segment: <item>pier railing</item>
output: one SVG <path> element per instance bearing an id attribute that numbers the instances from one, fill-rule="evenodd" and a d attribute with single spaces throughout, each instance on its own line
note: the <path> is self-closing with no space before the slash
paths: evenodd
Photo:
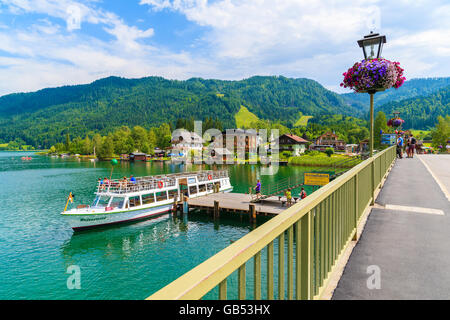
<path id="1" fill-rule="evenodd" d="M 265 223 L 163 288 L 152 295 L 148 299 L 170 300 L 175 299 L 200 299 L 217 287 L 220 300 L 235 296 L 236 292 L 228 292 L 227 279 L 237 270 L 237 299 L 251 298 L 262 299 L 262 279 L 265 279 L 265 299 L 317 299 L 321 297 L 335 268 L 337 262 L 351 241 L 356 239 L 358 225 L 366 209 L 373 202 L 376 188 L 380 187 L 396 157 L 395 146 L 387 149 L 364 161 L 306 198 Z M 253 272 L 247 278 L 246 263 L 253 259 Z M 267 265 L 262 274 L 261 263 L 263 252 L 266 256 Z M 273 257 L 277 249 L 277 262 Z M 247 295 L 247 287 L 252 287 L 251 291 Z M 252 279 L 252 284 L 245 280 Z"/>

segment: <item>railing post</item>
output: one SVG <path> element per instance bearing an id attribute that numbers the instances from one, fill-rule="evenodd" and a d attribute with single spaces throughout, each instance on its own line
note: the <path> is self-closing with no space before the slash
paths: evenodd
<path id="1" fill-rule="evenodd" d="M 371 165 L 371 200 L 370 205 L 372 205 L 373 207 L 375 200 L 375 163 L 374 159 L 372 156 L 372 161 L 370 165 Z"/>
<path id="2" fill-rule="evenodd" d="M 245 300 L 246 298 L 246 268 L 245 263 L 239 267 L 238 272 L 238 299 L 241 300 Z"/>
<path id="3" fill-rule="evenodd" d="M 278 256 L 278 299 L 280 300 L 284 300 L 285 289 L 284 284 L 284 242 L 285 240 L 284 231 L 279 235 L 278 248 L 279 249 Z"/>
<path id="4" fill-rule="evenodd" d="M 358 191 L 358 172 L 354 177 L 354 209 L 355 229 L 355 233 L 352 240 L 355 241 L 357 241 L 357 231 L 359 216 L 359 210 L 358 205 L 359 201 L 358 196 L 359 198 Z"/>
<path id="5" fill-rule="evenodd" d="M 288 230 L 288 259 L 287 263 L 288 263 L 287 269 L 288 269 L 287 277 L 288 291 L 287 289 L 288 297 L 287 295 L 288 300 L 293 300 L 294 285 L 293 276 L 293 232 L 294 234 L 293 226 L 291 226 Z"/>
<path id="6" fill-rule="evenodd" d="M 268 244 L 267 249 L 267 299 L 269 300 L 273 300 L 274 298 L 273 284 L 274 282 L 274 276 L 273 269 L 274 271 L 273 264 L 274 248 L 273 241 Z"/>
<path id="7" fill-rule="evenodd" d="M 312 224 L 312 214 L 310 210 L 305 216 L 300 219 L 300 242 L 296 245 L 301 247 L 300 257 L 297 258 L 297 262 L 300 266 L 300 277 L 296 280 L 300 282 L 300 292 L 297 292 L 297 296 L 302 300 L 310 300 L 312 291 L 312 267 L 313 263 L 312 256 L 312 247 L 314 243 L 313 239 Z"/>
<path id="8" fill-rule="evenodd" d="M 219 299 L 222 300 L 227 300 L 227 278 L 225 278 L 219 285 Z"/>
<path id="9" fill-rule="evenodd" d="M 261 298 L 261 251 L 254 256 L 254 300 L 260 300 Z"/>

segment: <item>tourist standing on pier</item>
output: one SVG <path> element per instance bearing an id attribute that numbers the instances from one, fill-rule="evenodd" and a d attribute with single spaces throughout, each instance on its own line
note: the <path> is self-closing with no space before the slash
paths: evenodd
<path id="1" fill-rule="evenodd" d="M 287 203 L 287 207 L 290 207 L 292 204 L 292 198 L 291 189 L 288 189 L 285 194 L 286 194 Z"/>
<path id="2" fill-rule="evenodd" d="M 256 193 L 257 199 L 259 199 L 261 195 L 261 183 L 259 179 L 258 178 L 255 188 L 254 188 Z"/>
<path id="3" fill-rule="evenodd" d="M 305 191 L 303 187 L 302 186 L 300 194 L 300 198 L 303 199 L 307 197 L 307 193 Z"/>

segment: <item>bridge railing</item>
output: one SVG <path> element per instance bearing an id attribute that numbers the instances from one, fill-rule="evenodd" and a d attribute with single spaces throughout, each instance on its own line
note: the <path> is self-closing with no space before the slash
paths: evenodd
<path id="1" fill-rule="evenodd" d="M 148 299 L 170 300 L 175 299 L 201 299 L 206 294 L 217 287 L 220 300 L 235 296 L 236 292 L 228 292 L 227 281 L 231 274 L 237 271 L 237 299 L 245 299 L 249 296 L 254 299 L 262 299 L 262 281 L 264 277 L 265 299 L 317 299 L 321 297 L 338 260 L 357 233 L 357 227 L 365 210 L 374 200 L 374 192 L 381 184 L 396 157 L 395 147 L 390 147 L 361 163 L 306 198 L 265 223 L 199 265 L 152 295 Z M 253 259 L 252 277 L 247 276 L 246 263 Z M 261 262 L 264 251 L 267 265 L 262 273 Z M 251 286 L 252 291 L 248 296 L 246 289 Z M 278 250 L 276 262 L 274 256 L 274 250 Z M 246 279 L 252 279 L 250 285 Z"/>

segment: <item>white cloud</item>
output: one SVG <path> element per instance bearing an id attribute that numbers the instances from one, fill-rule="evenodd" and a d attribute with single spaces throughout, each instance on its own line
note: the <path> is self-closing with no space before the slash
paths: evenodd
<path id="1" fill-rule="evenodd" d="M 49 1 L 39 0 L 35 2 L 22 0 L 2 1 L 8 4 L 10 11 L 17 14 L 36 13 L 43 13 L 52 18 L 66 19 L 66 6 L 79 6 L 82 13 L 82 23 L 99 24 L 104 31 L 113 36 L 114 40 L 103 40 L 81 33 L 69 32 L 75 29 L 68 28 L 68 32 L 58 24 L 46 19 L 36 21 L 27 27 L 19 28 L 0 28 L 0 50 L 16 57 L 0 57 L 0 95 L 12 92 L 37 90 L 49 86 L 84 83 L 112 75 L 128 77 L 141 77 L 151 75 L 158 75 L 175 78 L 189 73 L 186 66 L 191 66 L 195 64 L 187 53 L 174 53 L 162 48 L 158 48 L 140 42 L 141 39 L 151 38 L 154 34 L 153 28 L 142 30 L 135 26 L 129 26 L 121 18 L 110 12 L 95 8 L 73 1 Z"/>
<path id="2" fill-rule="evenodd" d="M 395 2 L 384 0 L 356 0 L 352 1 L 324 0 L 135 0 L 140 4 L 159 14 L 180 14 L 201 30 L 192 42 L 176 53 L 157 43 L 155 36 L 159 26 L 143 28 L 128 24 L 118 15 L 105 9 L 107 2 L 64 0 L 0 0 L 5 11 L 19 15 L 42 13 L 50 18 L 34 21 L 25 27 L 10 27 L 3 22 L 0 26 L 0 50 L 8 54 L 0 60 L 0 94 L 16 91 L 34 90 L 47 86 L 89 82 L 104 76 L 113 75 L 136 77 L 152 75 L 181 79 L 197 76 L 208 78 L 239 79 L 256 75 L 278 75 L 313 78 L 329 88 L 339 88 L 343 72 L 363 55 L 356 42 L 373 27 L 387 35 L 388 42 L 383 52 L 386 58 L 402 62 L 407 77 L 450 76 L 450 68 L 446 61 L 450 54 L 450 5 L 444 0 L 399 0 Z M 112 37 L 106 40 L 84 33 L 84 27 L 89 24 L 96 25 Z M 79 19 L 70 20 L 74 13 Z M 66 8 L 79 8 L 74 11 Z"/>

